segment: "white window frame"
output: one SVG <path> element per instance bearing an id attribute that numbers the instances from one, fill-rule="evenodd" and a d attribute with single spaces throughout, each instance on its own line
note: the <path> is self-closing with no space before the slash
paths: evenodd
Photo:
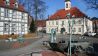
<path id="1" fill-rule="evenodd" d="M 14 32 L 16 32 L 16 24 L 14 23 L 12 23 L 11 31 Z"/>
<path id="2" fill-rule="evenodd" d="M 4 16 L 6 18 L 8 18 L 9 14 L 9 13 L 8 9 L 5 9 Z"/>
<path id="3" fill-rule="evenodd" d="M 17 11 L 13 10 L 12 14 L 12 18 L 15 19 L 16 19 L 17 13 Z"/>
<path id="4" fill-rule="evenodd" d="M 24 32 L 25 30 L 25 24 L 21 24 L 21 32 Z"/>
<path id="5" fill-rule="evenodd" d="M 4 8 L 1 8 L 1 13 L 4 13 Z"/>
<path id="6" fill-rule="evenodd" d="M 76 28 L 73 28 L 73 32 L 76 32 Z"/>
<path id="7" fill-rule="evenodd" d="M 3 31 L 6 32 L 10 31 L 9 30 L 8 27 L 9 29 L 9 24 L 8 23 L 4 23 L 4 27 Z"/>
<path id="8" fill-rule="evenodd" d="M 78 28 L 78 32 L 81 32 L 81 28 Z"/>
<path id="9" fill-rule="evenodd" d="M 56 21 L 56 25 L 58 25 L 58 21 Z"/>

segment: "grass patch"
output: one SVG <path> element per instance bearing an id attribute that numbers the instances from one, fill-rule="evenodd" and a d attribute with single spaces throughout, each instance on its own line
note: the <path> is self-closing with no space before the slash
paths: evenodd
<path id="1" fill-rule="evenodd" d="M 27 33 L 29 34 L 24 34 L 24 38 L 35 38 L 36 37 L 36 33 Z"/>
<path id="2" fill-rule="evenodd" d="M 10 37 L 14 39 L 18 38 L 19 35 L 17 34 L 13 34 L 15 35 L 0 35 L 0 39 L 6 39 L 10 38 Z M 23 37 L 26 38 L 35 38 L 36 37 L 36 33 L 27 33 L 29 34 L 24 34 Z"/>

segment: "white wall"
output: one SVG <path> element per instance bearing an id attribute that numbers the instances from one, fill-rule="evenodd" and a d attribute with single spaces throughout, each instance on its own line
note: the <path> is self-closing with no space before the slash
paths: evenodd
<path id="1" fill-rule="evenodd" d="M 48 21 L 46 21 L 46 31 L 47 33 L 51 33 L 51 30 L 52 28 L 57 29 L 58 26 L 58 30 L 57 33 L 60 33 L 62 27 L 64 27 L 67 33 L 69 33 L 69 25 L 68 25 L 68 19 L 59 19 L 59 20 L 48 20 Z M 85 23 L 86 23 L 86 21 L 85 20 L 88 20 L 87 22 L 87 24 L 89 26 L 90 29 L 89 29 L 89 31 L 92 31 L 92 21 L 89 20 L 85 18 L 85 19 L 82 18 L 76 18 L 74 19 L 75 20 L 75 24 L 73 25 L 73 28 L 75 28 L 75 32 L 73 32 L 73 34 L 82 34 L 85 33 L 87 30 L 86 30 L 86 26 Z M 64 21 L 64 25 L 62 26 L 62 21 Z M 56 25 L 56 22 L 58 22 L 58 25 Z M 69 20 L 72 21 L 72 19 Z M 83 21 L 84 20 L 84 21 Z M 80 23 L 81 22 L 81 23 Z M 84 22 L 84 23 L 83 23 Z"/>
<path id="2" fill-rule="evenodd" d="M 5 17 L 5 9 L 7 8 L 2 8 L 1 6 L 0 11 L 0 35 L 7 34 L 8 34 L 8 31 L 6 32 L 3 31 L 4 27 L 4 23 L 6 23 L 10 24 L 9 32 L 10 31 L 9 33 L 12 34 L 12 33 L 17 34 L 21 33 L 26 34 L 28 33 L 27 27 L 28 29 L 27 25 L 28 21 L 28 14 L 24 12 L 12 10 L 10 9 L 8 9 L 8 17 Z M 16 26 L 15 30 L 16 28 L 16 31 L 14 32 L 12 32 L 12 26 L 13 22 Z M 24 24 L 24 29 L 23 27 L 24 31 L 22 31 L 21 27 L 23 26 L 20 24 Z M 10 21 L 10 22 L 9 23 L 9 21 Z"/>

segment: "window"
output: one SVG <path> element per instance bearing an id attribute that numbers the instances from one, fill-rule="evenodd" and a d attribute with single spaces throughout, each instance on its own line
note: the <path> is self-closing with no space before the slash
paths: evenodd
<path id="1" fill-rule="evenodd" d="M 5 3 L 6 5 L 10 5 L 10 0 L 6 0 Z"/>
<path id="2" fill-rule="evenodd" d="M 66 5 L 66 8 L 68 8 L 68 2 Z"/>
<path id="3" fill-rule="evenodd" d="M 17 15 L 16 11 L 13 10 L 12 16 L 15 20 Z"/>
<path id="4" fill-rule="evenodd" d="M 4 23 L 4 32 L 8 32 L 9 24 L 8 23 Z"/>
<path id="5" fill-rule="evenodd" d="M 54 25 L 54 22 L 52 20 L 52 25 Z"/>
<path id="6" fill-rule="evenodd" d="M 25 30 L 25 25 L 23 24 L 21 24 L 21 31 L 24 32 Z"/>
<path id="7" fill-rule="evenodd" d="M 9 10 L 9 13 L 12 14 L 12 10 Z"/>
<path id="8" fill-rule="evenodd" d="M 12 30 L 11 28 L 12 32 L 14 32 L 16 31 L 16 24 L 12 24 Z"/>
<path id="9" fill-rule="evenodd" d="M 73 28 L 73 32 L 76 32 L 76 28 Z"/>
<path id="10" fill-rule="evenodd" d="M 78 23 L 81 24 L 83 22 L 80 20 L 78 20 Z"/>
<path id="11" fill-rule="evenodd" d="M 12 18 L 12 10 L 8 10 L 8 17 Z"/>
<path id="12" fill-rule="evenodd" d="M 56 20 L 56 25 L 58 25 L 58 22 Z"/>
<path id="13" fill-rule="evenodd" d="M 79 27 L 78 32 L 81 32 L 81 28 L 80 29 Z"/>
<path id="14" fill-rule="evenodd" d="M 4 13 L 0 13 L 2 14 L 0 15 L 4 17 Z"/>
<path id="15" fill-rule="evenodd" d="M 51 25 L 50 22 L 49 20 L 49 25 Z"/>
<path id="16" fill-rule="evenodd" d="M 21 18 L 24 19 L 25 19 L 25 14 L 23 12 L 21 15 L 21 12 L 19 16 L 23 17 Z"/>
<path id="17" fill-rule="evenodd" d="M 0 17 L 1 20 L 4 20 L 4 17 Z"/>
<path id="18" fill-rule="evenodd" d="M 62 21 L 62 27 L 64 25 L 64 21 Z"/>
<path id="19" fill-rule="evenodd" d="M 8 14 L 8 9 L 5 9 L 4 15 L 7 19 L 9 12 Z"/>
<path id="20" fill-rule="evenodd" d="M 4 8 L 1 8 L 1 12 L 3 13 L 4 12 Z"/>

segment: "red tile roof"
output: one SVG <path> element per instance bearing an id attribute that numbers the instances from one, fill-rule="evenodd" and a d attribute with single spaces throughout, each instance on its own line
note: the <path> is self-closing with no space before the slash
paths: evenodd
<path id="1" fill-rule="evenodd" d="M 46 20 L 39 20 L 36 22 L 37 24 L 36 23 L 37 27 L 45 27 L 46 25 Z"/>
<path id="2" fill-rule="evenodd" d="M 49 20 L 53 20 L 62 19 L 64 19 L 68 17 L 66 16 L 69 12 L 70 13 L 72 18 L 73 14 L 76 18 L 80 18 L 86 16 L 85 14 L 81 12 L 78 8 L 74 7 L 69 10 L 61 9 L 59 10 L 55 13 L 49 17 Z"/>
<path id="3" fill-rule="evenodd" d="M 15 9 L 15 8 L 14 5 L 14 3 L 17 1 L 15 0 L 10 0 L 10 5 L 8 6 L 6 6 L 5 1 L 6 0 L 0 0 L 0 6 L 2 7 L 6 7 L 12 9 Z M 19 4 L 18 3 L 19 7 L 17 9 L 16 7 L 17 10 L 21 11 L 25 11 L 23 6 Z"/>

